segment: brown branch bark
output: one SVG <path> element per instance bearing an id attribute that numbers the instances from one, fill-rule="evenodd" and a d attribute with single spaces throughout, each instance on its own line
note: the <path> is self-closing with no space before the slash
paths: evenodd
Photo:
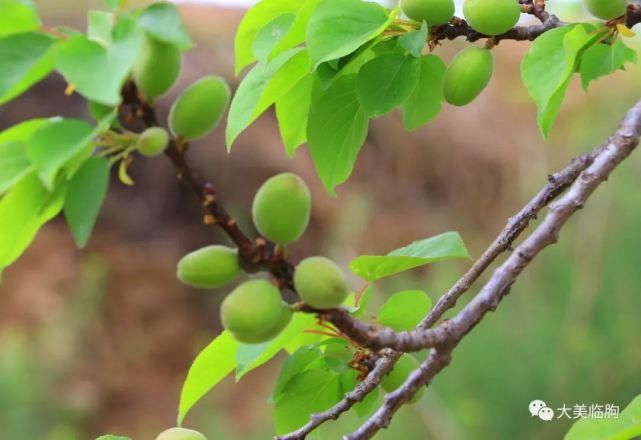
<path id="1" fill-rule="evenodd" d="M 431 351 L 430 355 L 420 368 L 411 374 L 403 385 L 393 392 L 387 395 L 383 404 L 355 433 L 345 436 L 344 440 L 361 440 L 370 438 L 381 429 L 387 427 L 396 411 L 405 403 L 411 400 L 419 389 L 430 384 L 433 378 L 450 363 L 452 351 L 458 344 L 483 318 L 490 311 L 494 311 L 501 301 L 510 291 L 511 287 L 525 268 L 530 264 L 543 249 L 557 242 L 561 230 L 574 213 L 581 209 L 600 184 L 606 181 L 615 168 L 630 155 L 637 146 L 641 135 L 641 100 L 629 110 L 618 131 L 594 159 L 592 164 L 582 172 L 564 196 L 550 206 L 546 218 L 494 273 L 490 279 L 481 290 L 462 311 L 446 323 L 451 331 L 451 338 L 448 343 Z"/>
<path id="2" fill-rule="evenodd" d="M 456 17 L 449 23 L 432 29 L 430 35 L 430 41 L 437 42 L 443 40 L 453 40 L 459 38 L 464 38 L 471 43 L 483 39 L 492 39 L 496 43 L 504 40 L 523 41 L 532 41 L 547 31 L 570 24 L 560 20 L 554 15 L 550 15 L 546 12 L 544 3 L 539 0 L 529 0 L 523 5 L 529 9 L 529 13 L 537 17 L 542 23 L 537 25 L 523 26 L 518 26 L 501 35 L 493 36 L 486 35 L 476 31 L 463 19 Z M 625 24 L 630 28 L 641 22 L 641 5 L 637 5 L 629 4 L 624 19 Z"/>

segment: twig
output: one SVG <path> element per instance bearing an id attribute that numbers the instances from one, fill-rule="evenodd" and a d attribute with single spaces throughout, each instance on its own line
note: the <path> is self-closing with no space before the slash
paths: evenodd
<path id="1" fill-rule="evenodd" d="M 510 292 L 510 288 L 530 262 L 545 248 L 557 242 L 561 230 L 574 213 L 583 207 L 586 202 L 600 184 L 607 180 L 614 169 L 637 147 L 641 133 L 641 100 L 629 110 L 619 129 L 589 167 L 585 169 L 563 197 L 551 205 L 545 219 L 493 274 L 482 289 L 462 311 L 446 323 L 451 333 L 451 340 L 442 347 L 434 350 L 420 368 L 411 374 L 403 385 L 393 392 L 387 395 L 383 404 L 355 433 L 345 436 L 344 440 L 362 440 L 371 438 L 376 432 L 388 426 L 393 416 L 402 405 L 410 400 L 421 387 L 427 386 L 436 375 L 449 364 L 451 353 L 458 343 L 480 322 L 487 312 L 495 310 L 502 299 Z"/>
<path id="2" fill-rule="evenodd" d="M 205 212 L 205 223 L 218 225 L 225 232 L 238 248 L 239 258 L 241 265 L 245 271 L 251 273 L 264 270 L 272 274 L 281 288 L 293 291 L 293 266 L 277 249 L 276 245 L 262 238 L 252 241 L 239 227 L 235 219 L 230 216 L 218 200 L 217 195 L 212 184 L 205 182 L 191 166 L 188 159 L 187 152 L 188 145 L 172 137 L 166 155 L 174 165 L 178 179 L 187 184 L 200 200 Z M 150 127 L 159 126 L 154 108 L 140 98 L 134 82 L 127 82 L 122 92 L 124 105 L 129 107 L 136 120 L 141 121 L 144 127 Z"/>
<path id="3" fill-rule="evenodd" d="M 523 26 L 518 26 L 501 35 L 491 36 L 483 34 L 475 30 L 463 19 L 455 17 L 450 23 L 433 28 L 430 33 L 430 38 L 433 47 L 437 41 L 445 40 L 453 40 L 462 37 L 471 43 L 479 40 L 492 38 L 495 43 L 505 40 L 522 41 L 533 41 L 544 33 L 550 30 L 568 25 L 569 23 L 563 22 L 554 15 L 549 15 L 545 10 L 545 4 L 539 0 L 534 0 L 534 3 L 529 2 L 530 13 L 538 18 L 542 23 L 537 25 Z M 641 23 L 641 5 L 630 4 L 627 8 L 627 12 L 625 20 L 627 27 L 631 28 L 636 24 Z"/>
<path id="4" fill-rule="evenodd" d="M 530 221 L 535 218 L 540 211 L 570 186 L 584 169 L 593 163 L 595 157 L 601 153 L 605 147 L 601 146 L 590 152 L 573 159 L 567 167 L 560 171 L 548 176 L 548 184 L 544 186 L 536 196 L 528 202 L 522 210 L 510 219 L 504 228 L 494 241 L 483 254 L 472 266 L 437 303 L 424 320 L 419 324 L 419 328 L 427 329 L 436 323 L 446 311 L 454 306 L 458 298 L 467 291 L 486 269 L 504 252 L 510 249 L 513 242 L 527 227 Z M 336 419 L 340 413 L 349 410 L 354 403 L 360 401 L 375 388 L 383 376 L 389 372 L 401 353 L 393 350 L 383 350 L 377 362 L 377 368 L 371 371 L 366 380 L 351 392 L 340 402 L 333 407 L 321 413 L 313 415 L 309 423 L 292 433 L 279 438 L 283 440 L 291 440 L 302 439 L 314 429 L 325 421 Z M 374 326 L 364 327 L 359 326 L 361 330 L 362 340 L 367 343 L 370 334 L 379 331 Z M 355 320 L 347 325 L 367 325 Z M 342 314 L 331 319 L 336 320 L 344 319 Z"/>

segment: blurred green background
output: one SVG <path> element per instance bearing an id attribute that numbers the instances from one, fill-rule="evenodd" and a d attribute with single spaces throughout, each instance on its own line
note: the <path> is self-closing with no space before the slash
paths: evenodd
<path id="1" fill-rule="evenodd" d="M 147 440 L 175 422 L 180 387 L 193 357 L 219 332 L 218 305 L 225 292 L 198 291 L 181 286 L 174 277 L 175 263 L 186 251 L 225 239 L 201 224 L 200 208 L 187 190 L 177 185 L 170 165 L 161 158 L 137 161 L 131 170 L 137 186 L 128 188 L 115 181 L 91 242 L 84 252 L 76 249 L 62 219 L 54 221 L 41 232 L 31 249 L 5 274 L 0 289 L 0 438 L 16 440 L 86 440 L 110 432 Z M 588 95 L 574 82 L 549 143 L 543 143 L 535 125 L 535 108 L 520 81 L 519 64 L 528 44 L 504 41 L 496 50 L 496 74 L 486 93 L 465 109 L 447 106 L 435 121 L 411 134 L 403 131 L 399 113 L 375 120 L 353 176 L 334 199 L 325 194 L 304 148 L 290 161 L 282 151 L 273 113 L 262 117 L 240 140 L 232 155 L 225 154 L 223 128 L 193 147 L 194 161 L 217 188 L 222 200 L 247 228 L 251 198 L 264 179 L 285 169 L 301 174 L 312 188 L 315 203 L 310 231 L 290 250 L 294 261 L 314 253 L 328 255 L 345 265 L 360 253 L 383 253 L 412 241 L 450 230 L 460 231 L 473 255 L 478 256 L 513 214 L 546 182 L 546 175 L 607 139 L 628 107 L 641 96 L 641 73 L 636 66 L 594 84 Z M 623 407 L 641 391 L 641 193 L 637 188 L 641 167 L 641 154 L 634 154 L 563 231 L 560 242 L 532 264 L 496 313 L 490 314 L 454 353 L 453 361 L 419 403 L 403 408 L 381 439 L 560 439 L 572 423 L 566 419 L 544 422 L 529 415 L 528 402 L 540 398 L 553 408 L 580 403 L 611 403 Z M 235 384 L 230 376 L 194 409 L 185 423 L 215 439 L 264 439 L 273 436 L 268 398 L 282 361 L 280 357 Z M 158 104 L 163 115 L 180 88 L 208 72 L 223 74 L 235 87 L 240 79 L 233 77 L 233 35 L 243 11 L 206 5 L 182 5 L 183 15 L 199 46 L 186 56 L 181 82 Z M 0 109 L 0 129 L 30 117 L 59 114 L 87 117 L 82 100 L 64 95 L 65 81 L 55 75 L 15 102 Z M 399 289 L 424 288 L 435 301 L 464 271 L 468 263 L 445 263 L 376 285 L 375 304 Z M 84 12 L 98 2 L 37 0 L 47 23 L 85 27 Z M 316 437 L 333 440 L 358 424 L 355 414 L 326 425 Z M 548 8 L 567 20 L 580 18 L 580 6 L 553 1 Z M 435 52 L 449 61 L 464 42 L 446 42 Z"/>

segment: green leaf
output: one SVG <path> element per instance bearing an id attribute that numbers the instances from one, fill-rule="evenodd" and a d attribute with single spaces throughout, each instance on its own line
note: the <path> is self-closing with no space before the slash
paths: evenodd
<path id="1" fill-rule="evenodd" d="M 357 85 L 358 98 L 369 117 L 378 117 L 392 110 L 404 102 L 411 94 L 417 85 L 418 78 L 417 61 L 415 57 L 397 53 L 389 53 L 377 57 L 366 63 L 360 70 L 358 74 Z"/>
<path id="2" fill-rule="evenodd" d="M 287 387 L 288 383 L 295 377 L 304 371 L 311 368 L 316 368 L 325 365 L 321 352 L 316 346 L 306 346 L 298 349 L 287 359 L 283 365 L 274 391 L 272 397 L 273 402 L 279 399 L 283 396 L 283 392 Z"/>
<path id="3" fill-rule="evenodd" d="M 312 13 L 321 1 L 322 0 L 303 0 L 300 7 L 296 13 L 295 18 L 287 33 L 275 46 L 272 50 L 270 55 L 270 59 L 275 57 L 287 50 L 302 44 L 305 40 L 307 27 Z"/>
<path id="4" fill-rule="evenodd" d="M 287 13 L 276 18 L 270 22 L 257 33 L 253 48 L 254 55 L 258 61 L 264 63 L 268 62 L 271 52 L 281 39 L 285 36 L 295 20 L 295 15 L 291 13 Z"/>
<path id="5" fill-rule="evenodd" d="M 88 99 L 109 106 L 117 106 L 121 100 L 120 91 L 135 62 L 142 44 L 142 34 L 136 26 L 135 22 L 128 18 L 121 17 L 113 31 L 113 44 L 107 48 L 83 36 L 77 36 L 69 39 L 61 44 L 57 53 L 56 66 L 68 83 L 74 85 L 78 92 Z"/>
<path id="6" fill-rule="evenodd" d="M 443 91 L 443 87 L 446 69 L 446 65 L 438 56 L 432 55 L 426 55 L 419 58 L 418 67 L 418 78 L 417 85 L 403 105 L 403 119 L 404 127 L 408 130 L 414 130 L 428 122 L 438 115 L 441 109 L 442 102 L 444 101 Z"/>
<path id="7" fill-rule="evenodd" d="M 160 41 L 178 46 L 182 50 L 186 50 L 194 46 L 190 36 L 184 25 L 178 9 L 174 4 L 167 2 L 154 3 L 147 7 L 138 20 L 140 27 L 145 30 L 150 37 Z"/>
<path id="8" fill-rule="evenodd" d="M 84 162 L 77 172 L 69 182 L 64 207 L 64 213 L 78 247 L 83 248 L 88 240 L 103 202 L 107 194 L 111 164 L 107 159 L 99 157 L 93 157 Z"/>
<path id="9" fill-rule="evenodd" d="M 290 157 L 294 157 L 295 151 L 298 147 L 306 142 L 307 138 L 306 130 L 308 121 L 314 77 L 312 74 L 308 74 L 286 93 L 279 98 L 275 103 L 276 113 L 279 128 L 286 152 Z"/>
<path id="10" fill-rule="evenodd" d="M 428 35 L 428 30 L 427 23 L 423 22 L 419 30 L 410 32 L 403 35 L 398 38 L 398 44 L 402 47 L 415 57 L 420 57 L 422 53 L 424 47 L 427 41 Z"/>
<path id="11" fill-rule="evenodd" d="M 320 80 L 323 91 L 326 90 L 332 85 L 341 77 L 354 74 L 358 74 L 363 65 L 372 59 L 383 54 L 378 49 L 382 46 L 387 46 L 387 44 L 382 44 L 378 37 L 363 45 L 356 51 L 340 59 L 322 63 L 317 69 L 315 73 Z M 397 51 L 397 46 L 395 43 L 394 47 Z"/>
<path id="12" fill-rule="evenodd" d="M 618 39 L 616 42 L 610 45 L 604 44 L 596 44 L 588 48 L 583 54 L 581 58 L 580 71 L 583 88 L 587 91 L 590 82 L 599 78 L 613 73 L 622 68 L 626 62 L 636 63 L 637 59 L 637 55 L 634 50 L 625 45 L 622 39 Z"/>
<path id="13" fill-rule="evenodd" d="M 322 0 L 313 12 L 309 21 L 307 29 L 307 43 L 314 71 L 323 62 L 343 57 L 351 53 L 370 40 L 381 34 L 394 18 L 395 14 L 388 15 L 386 9 L 377 4 L 360 0 Z"/>
<path id="14" fill-rule="evenodd" d="M 353 354 L 348 345 L 346 340 L 339 338 L 332 338 L 321 342 L 324 347 L 323 357 L 328 367 L 334 371 L 340 373 L 347 371 L 353 371 L 348 364 L 353 359 Z M 354 384 L 352 382 L 347 389 L 343 389 L 343 394 L 349 391 L 353 388 Z"/>
<path id="15" fill-rule="evenodd" d="M 258 64 L 248 73 L 239 86 L 234 96 L 230 107 L 226 131 L 227 149 L 230 151 L 236 138 L 259 116 L 293 87 L 309 72 L 309 60 L 308 53 L 301 48 L 298 48 L 285 52 L 266 65 Z"/>
<path id="16" fill-rule="evenodd" d="M 92 140 L 99 132 L 99 128 L 93 127 L 82 120 L 72 119 L 65 119 L 47 125 L 41 128 L 34 133 L 27 148 L 27 155 L 37 170 L 40 178 L 47 188 L 51 189 L 58 172 L 65 164 L 89 145 Z"/>
<path id="17" fill-rule="evenodd" d="M 0 106 L 21 94 L 50 73 L 54 65 L 54 58 L 52 49 L 57 41 L 54 37 L 45 34 L 28 32 L 10 35 L 0 39 L 0 79 Z"/>
<path id="18" fill-rule="evenodd" d="M 328 409 L 328 408 L 342 399 L 341 387 L 339 377 L 335 372 L 325 369 L 310 369 L 297 375 L 289 381 L 282 392 L 281 397 L 275 401 L 275 408 L 274 417 L 277 434 L 281 435 L 296 429 L 308 421 L 310 414 Z"/>
<path id="19" fill-rule="evenodd" d="M 236 352 L 239 344 L 229 332 L 223 331 L 220 335 L 211 342 L 195 359 L 190 368 L 182 388 L 179 406 L 178 421 L 178 425 L 181 425 L 186 415 L 191 408 L 219 382 L 232 372 L 236 365 Z"/>
<path id="20" fill-rule="evenodd" d="M 27 144 L 33 133 L 42 127 L 56 120 L 55 118 L 48 119 L 43 118 L 41 119 L 34 119 L 23 122 L 0 132 L 0 195 L 1 195 L 25 176 L 34 170 L 34 168 L 28 158 L 26 151 Z"/>
<path id="21" fill-rule="evenodd" d="M 431 263 L 452 259 L 471 258 L 458 232 L 448 232 L 428 239 L 415 242 L 408 246 L 394 250 L 385 256 L 359 256 L 349 264 L 352 272 L 370 282 L 405 271 Z"/>
<path id="22" fill-rule="evenodd" d="M 132 440 L 128 437 L 120 436 L 109 434 L 108 435 L 104 435 L 97 438 L 96 440 Z"/>
<path id="23" fill-rule="evenodd" d="M 236 71 L 237 75 L 243 68 L 256 60 L 253 49 L 257 34 L 262 29 L 269 23 L 281 15 L 290 13 L 295 15 L 302 5 L 301 0 L 262 0 L 248 10 L 242 20 L 237 31 L 235 41 Z"/>
<path id="24" fill-rule="evenodd" d="M 565 435 L 564 440 L 627 440 L 637 438 L 641 435 L 641 395 L 639 395 L 619 414 L 618 418 L 585 418 L 575 422 L 569 432 Z"/>
<path id="25" fill-rule="evenodd" d="M 553 123 L 557 115 L 568 88 L 572 76 L 575 71 L 579 53 L 585 46 L 593 41 L 591 36 L 586 29 L 591 29 L 583 25 L 566 26 L 546 32 L 534 41 L 524 59 L 521 68 L 522 79 L 530 95 L 537 104 L 538 110 L 537 121 L 543 137 L 547 140 Z"/>
<path id="26" fill-rule="evenodd" d="M 367 307 L 372 297 L 374 290 L 374 286 L 368 283 L 364 291 L 360 295 L 358 306 L 356 305 L 357 295 L 356 293 L 351 292 L 343 303 L 342 307 L 355 317 L 360 317 L 365 315 L 367 311 Z"/>
<path id="27" fill-rule="evenodd" d="M 29 4 L 20 0 L 0 0 L 0 11 L 3 11 L 0 15 L 0 38 L 7 35 L 31 31 L 38 29 L 40 25 L 40 21 L 36 10 Z"/>
<path id="28" fill-rule="evenodd" d="M 335 196 L 335 187 L 348 179 L 352 171 L 360 149 L 366 139 L 368 128 L 368 118 L 359 101 L 356 90 L 356 75 L 348 75 L 340 78 L 326 91 L 317 90 L 313 95 L 307 131 L 308 143 L 314 165 L 327 191 Z"/>
<path id="29" fill-rule="evenodd" d="M 237 359 L 236 380 L 240 380 L 246 374 L 269 361 L 281 351 L 290 341 L 301 333 L 307 328 L 313 325 L 316 320 L 314 316 L 309 314 L 295 313 L 287 327 L 274 340 L 260 344 L 240 344 L 236 355 Z"/>
<path id="30" fill-rule="evenodd" d="M 394 293 L 382 306 L 378 315 L 378 321 L 381 325 L 389 327 L 397 331 L 408 331 L 413 329 L 425 316 L 432 307 L 432 302 L 428 295 L 422 290 L 410 290 Z"/>
<path id="31" fill-rule="evenodd" d="M 354 404 L 353 409 L 359 417 L 364 417 L 372 413 L 378 406 L 379 400 L 380 388 L 378 387 L 373 390 L 373 391 L 366 395 L 363 400 Z"/>
<path id="32" fill-rule="evenodd" d="M 105 5 L 109 10 L 116 11 L 121 7 L 126 0 L 103 0 L 103 1 Z"/>
<path id="33" fill-rule="evenodd" d="M 7 141 L 0 144 L 0 196 L 23 177 L 32 171 L 32 166 L 26 154 L 26 143 L 21 141 Z"/>
<path id="34" fill-rule="evenodd" d="M 0 272 L 15 261 L 31 243 L 41 226 L 59 213 L 62 208 L 64 197 L 64 188 L 59 188 L 50 193 L 42 184 L 34 172 L 20 180 L 0 201 L 0 247 Z"/>
<path id="35" fill-rule="evenodd" d="M 87 36 L 89 39 L 107 47 L 112 43 L 112 33 L 115 15 L 110 12 L 92 10 L 88 14 L 88 23 Z"/>

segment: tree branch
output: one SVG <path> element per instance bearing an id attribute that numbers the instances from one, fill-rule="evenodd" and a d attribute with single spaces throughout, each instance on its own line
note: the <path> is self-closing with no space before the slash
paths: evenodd
<path id="1" fill-rule="evenodd" d="M 637 147 L 641 133 L 641 100 L 629 110 L 619 129 L 589 167 L 585 169 L 563 197 L 551 205 L 545 219 L 496 271 L 483 288 L 462 311 L 447 323 L 452 335 L 449 343 L 440 348 L 432 350 L 427 360 L 421 364 L 420 368 L 412 373 L 401 387 L 386 396 L 384 404 L 354 433 L 343 438 L 347 440 L 361 440 L 370 438 L 381 429 L 387 427 L 396 411 L 405 403 L 411 400 L 419 389 L 430 384 L 433 378 L 448 365 L 453 350 L 458 344 L 483 318 L 487 312 L 495 310 L 499 303 L 510 291 L 511 287 L 521 273 L 543 249 L 557 242 L 561 230 L 574 213 L 583 207 L 586 202 L 600 184 L 607 180 L 614 169 Z"/>
<path id="2" fill-rule="evenodd" d="M 513 242 L 527 227 L 531 220 L 535 219 L 540 211 L 568 188 L 587 167 L 591 165 L 596 157 L 604 150 L 605 146 L 600 146 L 592 151 L 573 159 L 568 166 L 558 172 L 548 176 L 548 183 L 517 214 L 510 218 L 501 232 L 481 256 L 459 279 L 448 292 L 443 295 L 424 320 L 419 324 L 418 328 L 425 329 L 432 327 L 443 315 L 448 310 L 455 306 L 456 302 L 503 252 L 510 250 Z M 346 412 L 357 402 L 361 401 L 378 386 L 382 377 L 389 373 L 401 352 L 388 349 L 381 351 L 375 367 L 363 381 L 340 402 L 326 411 L 312 415 L 310 422 L 296 431 L 278 438 L 282 440 L 300 440 L 325 421 L 337 419 L 342 412 Z M 338 314 L 331 316 L 336 311 L 314 311 L 325 314 L 324 318 L 337 325 L 344 332 L 361 344 L 367 345 L 372 335 L 378 332 L 378 328 L 353 319 L 350 315 Z"/>
<path id="3" fill-rule="evenodd" d="M 463 19 L 455 17 L 450 23 L 433 28 L 430 34 L 430 40 L 434 46 L 436 42 L 443 40 L 453 40 L 462 37 L 471 43 L 483 39 L 492 39 L 496 43 L 504 40 L 523 41 L 532 41 L 546 32 L 550 30 L 568 25 L 569 23 L 563 22 L 554 15 L 549 15 L 545 10 L 545 6 L 543 2 L 539 0 L 527 0 L 523 5 L 529 13 L 538 18 L 542 23 L 537 25 L 523 26 L 518 26 L 501 35 L 491 36 L 481 33 L 475 30 Z M 635 5 L 631 4 L 627 6 L 627 11 L 624 21 L 627 27 L 631 28 L 635 25 L 641 22 L 641 5 Z M 621 22 L 622 21 L 614 19 L 611 23 Z"/>
<path id="4" fill-rule="evenodd" d="M 230 216 L 219 201 L 213 185 L 203 180 L 190 164 L 187 156 L 188 144 L 172 137 L 170 144 L 166 151 L 166 155 L 172 162 L 176 170 L 177 178 L 187 184 L 199 199 L 205 212 L 204 222 L 211 225 L 216 224 L 224 231 L 238 248 L 239 260 L 241 265 L 246 272 L 252 273 L 263 270 L 272 274 L 281 288 L 294 291 L 293 280 L 294 267 L 277 249 L 276 245 L 261 237 L 254 240 L 250 239 L 239 227 L 235 219 Z M 123 104 L 129 108 L 131 117 L 125 118 L 123 122 L 140 121 L 145 128 L 160 126 L 154 108 L 140 98 L 136 86 L 133 82 L 128 82 L 122 90 Z"/>

